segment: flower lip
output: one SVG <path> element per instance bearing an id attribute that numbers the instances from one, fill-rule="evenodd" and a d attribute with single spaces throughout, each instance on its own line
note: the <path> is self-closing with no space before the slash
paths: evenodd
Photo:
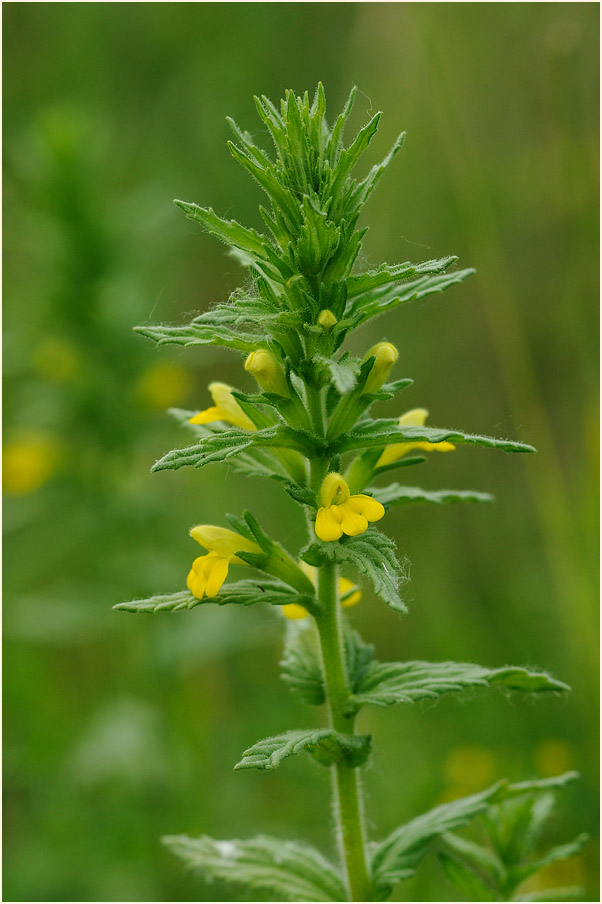
<path id="1" fill-rule="evenodd" d="M 324 479 L 321 486 L 320 495 L 322 506 L 327 507 L 333 505 L 339 505 L 347 501 L 350 497 L 350 492 L 349 487 L 342 475 L 337 472 L 330 472 Z"/>
<path id="2" fill-rule="evenodd" d="M 331 472 L 324 478 L 320 492 L 322 505 L 317 512 L 315 523 L 315 534 L 325 542 L 336 541 L 344 534 L 351 536 L 357 536 L 367 531 L 369 522 L 379 521 L 386 512 L 381 503 L 366 494 L 351 495 L 348 485 L 342 476 L 336 472 Z"/>
<path id="3" fill-rule="evenodd" d="M 252 420 L 248 417 L 232 394 L 232 386 L 219 382 L 212 382 L 208 387 L 215 405 L 200 412 L 188 421 L 193 424 L 205 424 L 222 421 L 243 429 L 255 431 L 256 427 Z"/>

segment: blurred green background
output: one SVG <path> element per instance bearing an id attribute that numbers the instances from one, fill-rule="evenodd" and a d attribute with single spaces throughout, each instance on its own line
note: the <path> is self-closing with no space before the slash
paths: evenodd
<path id="1" fill-rule="evenodd" d="M 312 723 L 317 715 L 290 698 L 278 675 L 282 624 L 274 611 L 201 608 L 187 614 L 147 618 L 110 611 L 113 603 L 182 587 L 196 549 L 186 530 L 247 507 L 295 552 L 302 538 L 302 522 L 289 498 L 263 483 L 251 484 L 224 466 L 149 475 L 151 462 L 184 439 L 163 409 L 171 405 L 204 409 L 212 378 L 253 389 L 237 355 L 218 349 L 157 348 L 131 332 L 139 321 L 176 321 L 226 298 L 244 276 L 224 250 L 172 207 L 173 197 L 197 202 L 258 227 L 261 194 L 226 151 L 227 113 L 269 145 L 253 109 L 254 92 L 278 99 L 287 87 L 311 91 L 323 79 L 332 116 L 355 82 L 360 90 L 351 126 L 360 127 L 377 108 L 385 113 L 366 166 L 382 157 L 401 128 L 408 129 L 407 144 L 365 210 L 365 265 L 454 254 L 479 273 L 444 295 L 402 310 L 353 337 L 358 352 L 385 337 L 401 350 L 396 375 L 416 380 L 387 414 L 425 405 L 431 423 L 532 442 L 540 454 L 521 457 L 468 448 L 432 458 L 410 477 L 424 487 L 476 488 L 496 494 L 496 506 L 401 509 L 389 514 L 386 526 L 412 564 L 408 616 L 399 618 L 367 593 L 353 620 L 376 645 L 378 656 L 540 665 L 575 687 L 569 699 L 507 700 L 501 695 L 365 713 L 362 727 L 376 734 L 376 762 L 365 778 L 372 837 L 442 800 L 479 789 L 501 776 L 516 780 L 577 768 L 583 780 L 562 795 L 549 841 L 557 844 L 597 825 L 597 360 L 598 6 L 590 3 L 245 3 L 4 4 L 5 266 L 5 507 L 5 900 L 231 900 L 233 892 L 187 875 L 158 843 L 160 834 L 183 832 L 244 838 L 258 831 L 311 841 L 332 854 L 327 770 L 302 757 L 270 775 L 231 772 L 242 750 L 260 737 Z M 453 893 L 431 858 L 400 894 L 407 900 L 452 900 Z M 555 866 L 546 884 L 584 883 L 596 901 L 596 852 L 592 843 L 582 857 Z"/>

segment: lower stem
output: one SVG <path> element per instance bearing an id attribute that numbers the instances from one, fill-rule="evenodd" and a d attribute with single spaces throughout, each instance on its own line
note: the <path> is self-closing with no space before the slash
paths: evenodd
<path id="1" fill-rule="evenodd" d="M 331 725 L 334 730 L 347 734 L 354 734 L 353 718 L 343 716 L 343 708 L 349 694 L 344 656 L 344 644 L 340 612 L 337 595 L 337 585 L 336 564 L 328 563 L 319 567 L 318 594 L 322 609 L 317 620 L 323 661 Z M 366 858 L 361 795 L 358 770 L 341 762 L 333 766 L 335 802 L 335 815 L 342 856 L 345 865 L 350 901 L 369 901 L 371 897 L 371 887 Z"/>

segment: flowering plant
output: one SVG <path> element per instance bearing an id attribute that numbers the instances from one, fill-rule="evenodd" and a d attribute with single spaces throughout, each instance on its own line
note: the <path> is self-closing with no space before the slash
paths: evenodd
<path id="1" fill-rule="evenodd" d="M 432 843 L 437 841 L 446 874 L 466 896 L 489 894 L 476 900 L 510 900 L 523 880 L 544 862 L 528 860 L 550 791 L 575 775 L 515 785 L 503 781 L 480 793 L 446 803 L 401 826 L 380 842 L 367 843 L 359 771 L 370 755 L 372 738 L 355 732 L 355 719 L 362 706 L 404 704 L 465 690 L 495 686 L 528 693 L 566 691 L 567 686 L 544 673 L 516 667 L 487 668 L 465 663 L 377 663 L 373 648 L 348 626 L 343 608 L 360 601 L 357 574 L 372 584 L 375 593 L 396 613 L 406 612 L 398 591 L 402 576 L 392 540 L 379 527 L 389 508 L 413 503 L 490 502 L 489 494 L 470 491 L 428 491 L 394 482 L 383 487 L 378 478 L 392 470 L 421 464 L 431 451 L 448 452 L 465 443 L 516 453 L 534 452 L 529 444 L 426 426 L 427 410 L 414 408 L 397 418 L 372 417 L 372 407 L 402 391 L 412 380 L 390 378 L 399 353 L 389 341 L 379 342 L 360 359 L 342 348 L 348 335 L 373 318 L 461 282 L 474 271 L 454 269 L 454 256 L 353 272 L 365 229 L 357 226 L 362 207 L 402 145 L 402 133 L 387 156 L 362 179 L 352 178 L 353 169 L 378 128 L 377 113 L 346 148 L 342 136 L 354 99 L 354 90 L 331 128 L 327 123 L 324 91 L 319 84 L 313 103 L 288 91 L 279 111 L 265 96 L 255 102 L 277 153 L 272 160 L 233 122 L 232 154 L 266 192 L 271 208 L 260 208 L 268 233 L 262 234 L 193 204 L 175 201 L 188 217 L 226 244 L 250 275 L 249 287 L 235 291 L 229 300 L 182 326 L 148 325 L 137 330 L 160 344 L 219 345 L 244 356 L 244 367 L 255 379 L 258 391 L 249 394 L 217 382 L 209 386 L 214 405 L 200 412 L 174 412 L 194 437 L 191 445 L 169 452 L 154 465 L 154 471 L 226 461 L 251 478 L 264 478 L 291 496 L 306 515 L 307 544 L 293 555 L 265 533 L 251 513 L 225 517 L 229 526 L 198 525 L 189 533 L 207 552 L 193 560 L 185 589 L 116 607 L 135 612 L 184 611 L 206 603 L 248 605 L 260 603 L 280 607 L 288 619 L 282 674 L 291 691 L 307 704 L 328 708 L 323 726 L 292 730 L 260 741 L 245 751 L 236 769 L 274 770 L 288 757 L 306 752 L 332 771 L 340 862 L 337 866 L 308 845 L 264 836 L 246 841 L 219 842 L 207 837 L 170 836 L 163 840 L 183 861 L 210 876 L 244 884 L 254 893 L 263 892 L 291 901 L 385 901 L 397 883 L 412 875 Z M 494 844 L 491 852 L 450 833 L 481 814 Z M 251 566 L 260 576 L 228 581 L 230 566 Z M 577 851 L 583 837 L 548 854 L 545 863 Z M 528 823 L 530 844 L 514 844 Z"/>

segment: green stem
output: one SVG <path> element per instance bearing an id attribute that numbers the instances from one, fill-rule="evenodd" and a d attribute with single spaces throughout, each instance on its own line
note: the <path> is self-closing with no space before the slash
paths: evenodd
<path id="1" fill-rule="evenodd" d="M 344 655 L 344 644 L 340 608 L 338 601 L 336 564 L 328 563 L 320 566 L 318 578 L 318 595 L 322 608 L 317 621 L 320 639 L 328 701 L 331 727 L 341 733 L 354 734 L 353 719 L 343 715 L 343 707 L 349 696 L 349 692 Z M 333 767 L 335 800 L 336 804 L 335 811 L 340 846 L 347 876 L 349 900 L 362 902 L 371 900 L 371 886 L 366 860 L 362 805 L 358 769 L 349 767 L 342 762 Z"/>

